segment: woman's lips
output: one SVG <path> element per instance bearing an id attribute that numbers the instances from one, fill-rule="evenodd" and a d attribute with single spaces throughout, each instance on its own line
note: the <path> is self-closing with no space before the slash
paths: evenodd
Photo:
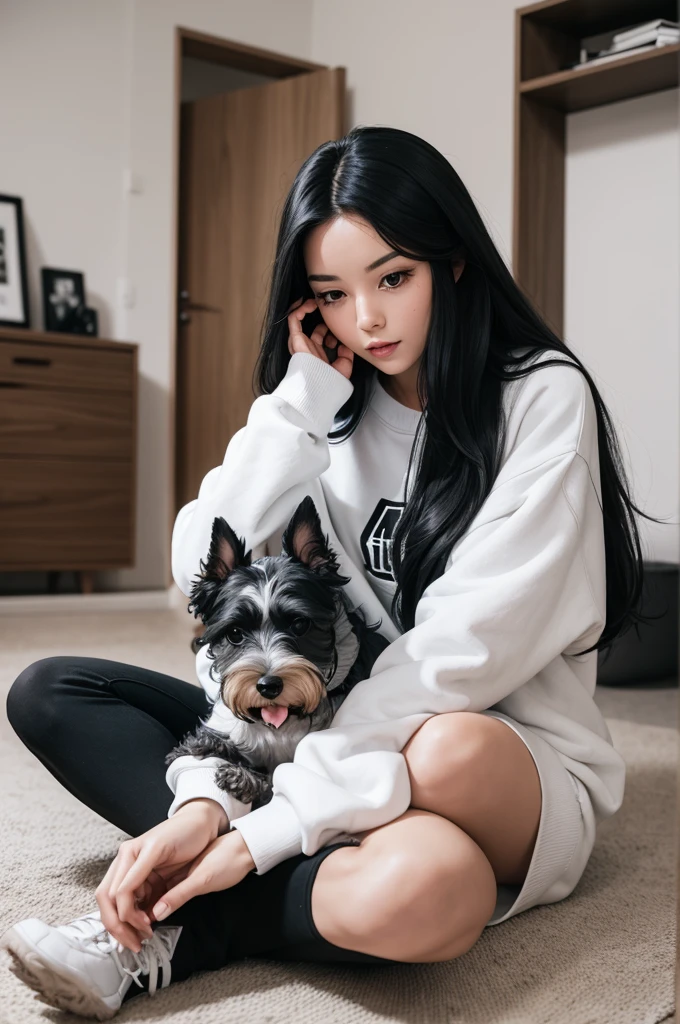
<path id="1" fill-rule="evenodd" d="M 383 357 L 388 356 L 394 352 L 400 342 L 396 342 L 385 346 L 376 346 L 369 349 L 372 354 L 377 357 Z"/>

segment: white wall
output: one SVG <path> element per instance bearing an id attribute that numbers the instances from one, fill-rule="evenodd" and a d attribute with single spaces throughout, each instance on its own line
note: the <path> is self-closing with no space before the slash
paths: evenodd
<path id="1" fill-rule="evenodd" d="M 678 89 L 673 89 L 569 116 L 567 124 L 565 334 L 591 370 L 617 426 L 638 507 L 675 525 L 678 521 L 679 455 L 680 310 L 678 304 L 680 273 L 680 198 L 679 194 L 680 168 Z M 643 549 L 650 558 L 677 562 L 680 556 L 678 526 L 642 522 Z"/>
<path id="2" fill-rule="evenodd" d="M 96 6 L 65 0 L 55 3 L 6 1 L 0 5 L 0 82 L 7 101 L 0 104 L 0 192 L 19 195 L 24 201 L 31 327 L 43 329 L 39 268 L 43 265 L 84 271 L 87 301 L 98 308 L 101 336 L 115 336 L 115 281 L 125 260 L 122 229 L 122 172 L 126 159 L 126 124 L 128 113 L 125 91 L 126 32 L 124 3 L 101 3 Z"/>
<path id="3" fill-rule="evenodd" d="M 172 363 L 174 195 L 173 169 L 174 25 L 179 25 L 335 66 L 346 66 L 351 122 L 391 124 L 421 134 L 448 157 L 468 187 L 507 265 L 511 265 L 514 0 L 459 1 L 423 0 L 416 8 L 405 0 L 343 0 L 342 6 L 330 0 L 255 0 L 97 0 L 4 0 L 0 5 L 0 82 L 11 101 L 0 105 L 0 191 L 24 196 L 34 325 L 41 326 L 38 279 L 41 264 L 85 270 L 88 300 L 100 309 L 101 334 L 140 342 L 140 450 L 138 484 L 138 565 L 132 570 L 103 574 L 102 584 L 121 590 L 163 586 L 168 582 L 171 513 L 169 509 Z M 637 500 L 652 514 L 678 520 L 678 373 L 678 136 L 677 95 L 675 91 L 571 116 L 568 123 L 566 337 L 598 377 L 614 415 L 624 416 Z M 650 533 L 648 557 L 678 559 L 677 528 L 657 525 Z M 123 277 L 133 285 L 137 304 L 127 310 L 118 303 L 117 281 Z M 143 187 L 141 194 L 125 195 L 122 186 L 124 169 L 133 169 Z M 615 219 L 625 209 L 627 225 L 617 229 Z"/>

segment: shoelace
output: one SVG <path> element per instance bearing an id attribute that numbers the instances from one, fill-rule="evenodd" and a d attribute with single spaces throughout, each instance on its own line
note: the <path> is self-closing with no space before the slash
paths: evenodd
<path id="1" fill-rule="evenodd" d="M 99 909 L 72 922 L 67 926 L 62 926 L 64 930 L 69 930 L 74 938 L 84 947 L 90 946 L 103 954 L 111 954 L 120 971 L 130 975 L 140 988 L 144 987 L 138 977 L 140 973 L 149 975 L 148 995 L 152 996 L 156 993 L 159 967 L 163 968 L 161 989 L 170 985 L 171 975 L 170 951 L 172 941 L 170 933 L 162 929 L 155 930 L 152 939 L 143 938 L 141 952 L 137 953 L 124 946 L 110 934 L 101 921 Z M 130 967 L 124 965 L 131 962 L 136 966 Z"/>

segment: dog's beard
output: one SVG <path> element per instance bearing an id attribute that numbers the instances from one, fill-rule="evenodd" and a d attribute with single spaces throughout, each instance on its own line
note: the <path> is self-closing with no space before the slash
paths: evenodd
<path id="1" fill-rule="evenodd" d="M 252 709 L 260 709 L 261 720 L 279 729 L 288 719 L 291 712 L 300 716 L 312 714 L 326 695 L 325 688 L 318 669 L 305 658 L 294 658 L 271 672 L 283 679 L 283 690 L 273 700 L 264 697 L 255 686 L 263 674 L 260 666 L 233 666 L 221 683 L 222 702 L 239 718 L 253 720 Z"/>

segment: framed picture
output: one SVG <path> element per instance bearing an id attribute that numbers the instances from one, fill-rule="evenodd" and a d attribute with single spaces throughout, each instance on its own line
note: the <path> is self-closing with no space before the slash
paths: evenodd
<path id="1" fill-rule="evenodd" d="M 45 330 L 72 333 L 82 333 L 77 330 L 82 312 L 85 306 L 84 276 L 82 272 L 43 267 L 41 271 Z"/>
<path id="2" fill-rule="evenodd" d="M 96 309 L 88 307 L 83 307 L 80 313 L 77 326 L 74 329 L 75 333 L 80 333 L 94 337 L 98 337 L 98 314 Z"/>
<path id="3" fill-rule="evenodd" d="M 0 194 L 0 326 L 29 328 L 29 317 L 22 198 Z"/>

